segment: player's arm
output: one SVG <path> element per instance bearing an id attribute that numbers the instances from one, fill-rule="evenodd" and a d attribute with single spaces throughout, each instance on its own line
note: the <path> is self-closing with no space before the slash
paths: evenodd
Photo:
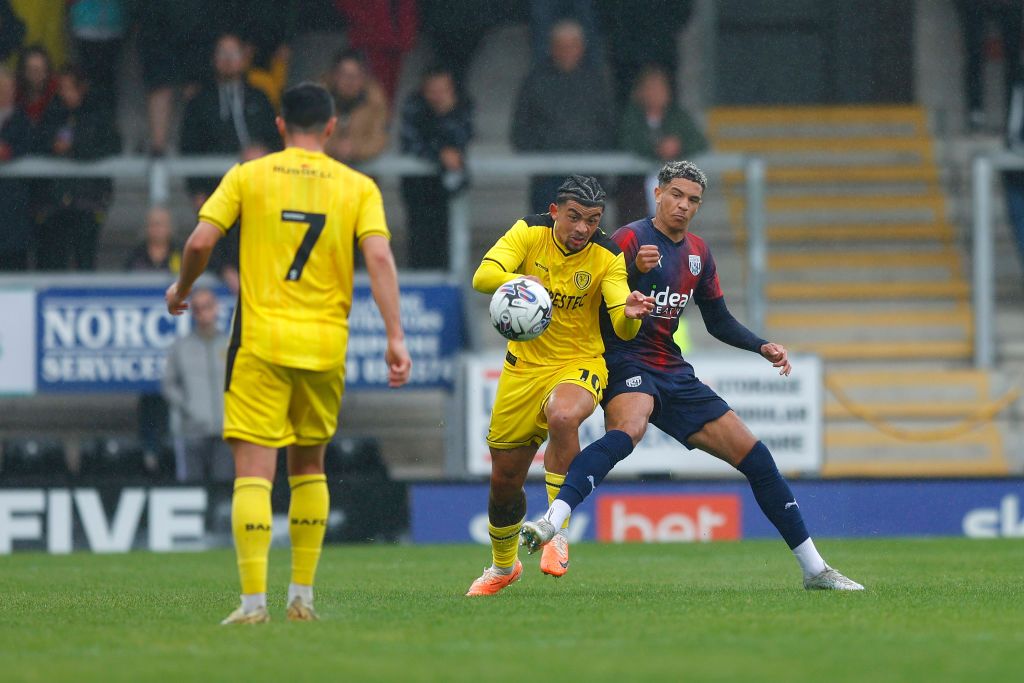
<path id="1" fill-rule="evenodd" d="M 405 344 L 400 314 L 400 298 L 396 267 L 390 245 L 390 233 L 387 228 L 381 193 L 375 182 L 366 179 L 355 230 L 359 248 L 362 252 L 369 276 L 372 294 L 385 325 L 387 344 L 385 359 L 388 369 L 388 383 L 391 388 L 400 387 L 408 381 L 412 364 L 410 356 Z"/>
<path id="2" fill-rule="evenodd" d="M 200 209 L 198 224 L 188 239 L 182 253 L 182 259 L 177 281 L 170 286 L 164 295 L 168 310 L 172 315 L 180 315 L 189 307 L 185 301 L 189 294 L 194 283 L 206 268 L 211 254 L 218 241 L 225 235 L 238 218 L 241 207 L 241 167 L 235 164 L 224 177 L 217 188 Z"/>
<path id="3" fill-rule="evenodd" d="M 712 299 L 697 298 L 697 303 L 708 332 L 717 339 L 731 346 L 756 353 L 771 361 L 774 367 L 780 368 L 780 374 L 789 375 L 792 369 L 788 359 L 788 353 L 782 345 L 762 339 L 733 317 L 726 304 L 724 295 Z"/>
<path id="4" fill-rule="evenodd" d="M 625 264 L 622 255 L 617 255 L 602 280 L 602 294 L 614 330 L 617 336 L 625 340 L 633 339 L 639 331 L 643 318 L 653 310 L 653 297 L 646 296 L 638 291 L 631 292 L 628 285 Z"/>
<path id="5" fill-rule="evenodd" d="M 185 300 L 188 296 L 194 283 L 204 271 L 214 248 L 223 235 L 219 227 L 201 220 L 188 239 L 183 250 L 181 265 L 177 281 L 170 286 L 165 295 L 168 311 L 173 315 L 181 315 L 189 306 Z"/>
<path id="6" fill-rule="evenodd" d="M 472 285 L 477 291 L 487 294 L 492 294 L 503 284 L 521 276 L 517 271 L 523 262 L 529 245 L 526 224 L 520 219 L 485 254 L 473 277 Z"/>

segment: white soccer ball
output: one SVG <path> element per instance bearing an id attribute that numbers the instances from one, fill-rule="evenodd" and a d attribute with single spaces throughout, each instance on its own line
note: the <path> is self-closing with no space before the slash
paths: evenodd
<path id="1" fill-rule="evenodd" d="M 527 341 L 536 338 L 546 330 L 551 321 L 552 309 L 551 300 L 546 290 L 541 284 L 521 277 L 510 281 L 499 287 L 492 297 L 489 308 L 491 321 L 495 329 L 505 338 L 515 341 Z"/>

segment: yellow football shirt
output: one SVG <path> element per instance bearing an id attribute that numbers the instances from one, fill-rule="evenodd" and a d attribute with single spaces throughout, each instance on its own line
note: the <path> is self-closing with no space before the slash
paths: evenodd
<path id="1" fill-rule="evenodd" d="M 642 321 L 626 319 L 624 315 L 625 300 L 630 293 L 624 259 L 618 246 L 599 230 L 579 253 L 569 253 L 554 234 L 554 221 L 548 213 L 526 217 L 516 222 L 485 255 L 474 279 L 474 286 L 483 291 L 494 291 L 501 284 L 521 275 L 537 276 L 551 295 L 553 309 L 551 325 L 541 336 L 526 342 L 509 341 L 508 350 L 519 359 L 534 364 L 554 364 L 577 359 L 601 356 L 604 351 L 598 317 L 601 304 L 605 303 L 617 333 L 626 338 L 635 337 Z"/>
<path id="2" fill-rule="evenodd" d="M 231 168 L 200 211 L 199 219 L 214 224 L 226 234 L 240 215 L 240 292 L 233 325 L 232 346 L 244 346 L 263 360 L 282 366 L 322 371 L 344 364 L 347 342 L 348 315 L 352 300 L 355 243 L 374 233 L 391 239 L 385 220 L 381 194 L 373 180 L 322 154 L 293 147 Z"/>

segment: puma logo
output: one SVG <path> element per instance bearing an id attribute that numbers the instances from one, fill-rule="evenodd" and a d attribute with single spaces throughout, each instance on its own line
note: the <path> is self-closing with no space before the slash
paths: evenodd
<path id="1" fill-rule="evenodd" d="M 799 507 L 797 502 L 795 500 L 791 502 L 787 502 L 784 507 L 784 510 L 788 510 L 791 507 Z"/>
<path id="2" fill-rule="evenodd" d="M 587 478 L 591 486 L 592 491 L 597 488 L 596 487 L 595 481 L 593 475 L 587 475 Z"/>

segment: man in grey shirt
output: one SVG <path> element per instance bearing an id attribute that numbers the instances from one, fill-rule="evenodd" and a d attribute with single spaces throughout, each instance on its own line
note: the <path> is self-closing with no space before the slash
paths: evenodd
<path id="1" fill-rule="evenodd" d="M 170 348 L 162 388 L 163 395 L 171 407 L 175 446 L 176 476 L 180 482 L 231 481 L 234 475 L 231 452 L 222 437 L 223 423 L 223 392 L 228 337 L 217 329 L 218 301 L 210 289 L 197 289 L 193 292 L 191 306 L 193 327 L 189 335 L 178 339 Z"/>

